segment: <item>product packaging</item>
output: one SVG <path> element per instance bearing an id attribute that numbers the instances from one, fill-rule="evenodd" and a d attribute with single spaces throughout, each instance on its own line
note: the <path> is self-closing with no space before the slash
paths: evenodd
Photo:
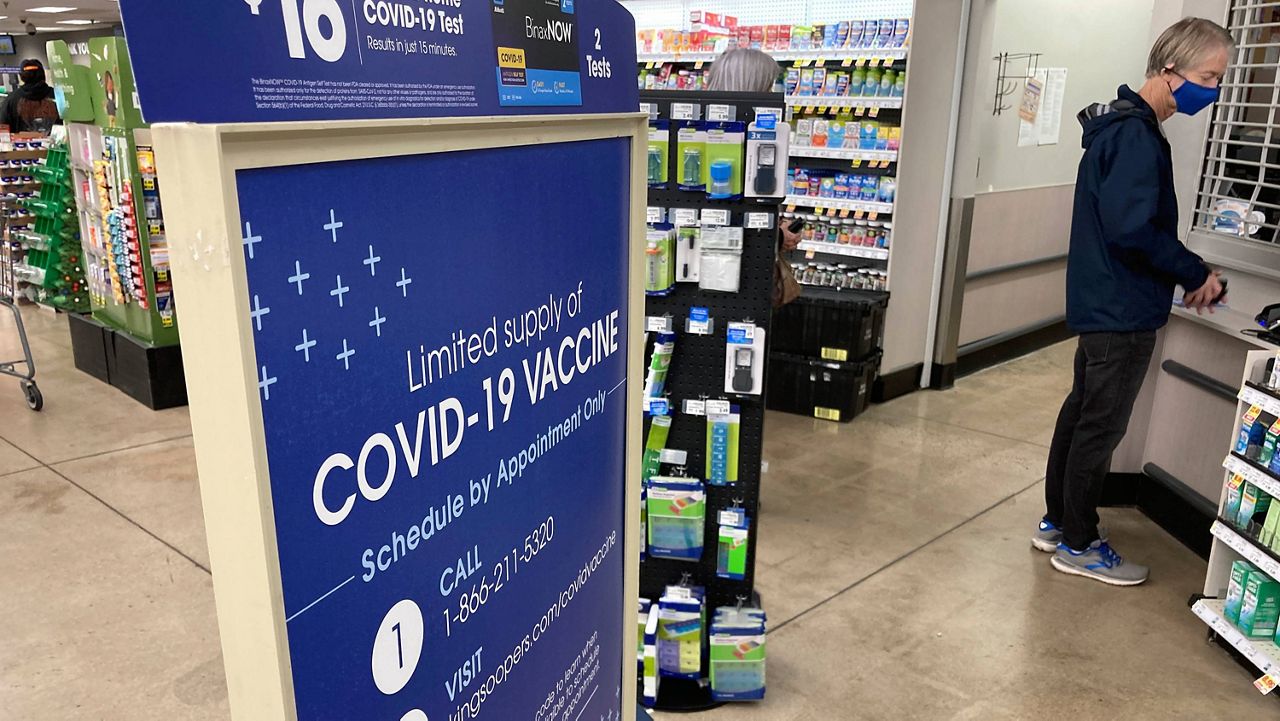
<path id="1" fill-rule="evenodd" d="M 665 188 L 669 179 L 668 166 L 670 135 L 670 121 L 661 119 L 651 122 L 649 129 L 648 148 L 648 183 L 650 188 Z"/>
<path id="2" fill-rule="evenodd" d="M 1251 427 L 1245 453 L 1247 458 L 1257 461 L 1261 455 L 1267 432 L 1276 421 L 1276 417 L 1264 411 L 1260 414 Z"/>
<path id="3" fill-rule="evenodd" d="M 1250 406 L 1244 415 L 1242 421 L 1234 450 L 1238 453 L 1244 454 L 1248 446 L 1251 432 L 1254 423 L 1262 412 L 1261 408 L 1257 406 Z"/>
<path id="4" fill-rule="evenodd" d="M 681 226 L 677 228 L 675 268 L 676 282 L 698 282 L 700 276 L 701 254 L 700 246 L 701 230 L 700 226 Z"/>
<path id="5" fill-rule="evenodd" d="M 892 176 L 884 176 L 879 179 L 877 194 L 878 201 L 884 203 L 894 203 L 896 195 L 896 177 Z"/>
<path id="6" fill-rule="evenodd" d="M 740 286 L 743 239 L 743 227 L 733 227 L 707 226 L 702 229 L 700 243 L 699 287 L 703 290 L 737 293 Z"/>
<path id="7" fill-rule="evenodd" d="M 726 352 L 725 393 L 760 395 L 763 391 L 763 381 L 766 343 L 764 330 L 751 323 L 740 322 L 729 324 L 727 332 Z"/>
<path id="8" fill-rule="evenodd" d="M 1244 592 L 1249 576 L 1258 570 L 1252 563 L 1242 560 L 1237 560 L 1232 563 L 1230 578 L 1225 601 L 1224 616 L 1235 625 L 1239 625 L 1241 607 L 1243 602 Z"/>
<path id="9" fill-rule="evenodd" d="M 778 197 L 787 194 L 787 168 L 789 160 L 790 128 L 787 124 L 779 122 L 778 116 L 772 113 L 758 112 L 755 120 L 747 126 L 745 197 Z"/>
<path id="10" fill-rule="evenodd" d="M 878 121 L 865 120 L 860 122 L 860 129 L 859 148 L 863 150 L 876 150 L 877 146 L 880 127 Z"/>
<path id="11" fill-rule="evenodd" d="M 646 483 L 659 473 L 661 453 L 666 447 L 673 418 L 669 415 L 652 417 L 643 456 L 642 482 Z M 669 365 L 669 355 L 665 362 Z"/>
<path id="12" fill-rule="evenodd" d="M 1249 574 L 1245 587 L 1238 627 L 1248 638 L 1257 638 L 1272 639 L 1277 633 L 1277 619 L 1280 615 L 1280 584 L 1258 570 Z"/>
<path id="13" fill-rule="evenodd" d="M 847 46 L 849 38 L 851 27 L 850 21 L 841 21 L 836 25 L 835 48 L 843 48 Z"/>
<path id="14" fill-rule="evenodd" d="M 1233 474 L 1228 481 L 1227 488 L 1227 498 L 1223 513 L 1224 517 L 1234 525 L 1239 515 L 1245 482 L 1244 478 L 1238 475 Z"/>
<path id="15" fill-rule="evenodd" d="M 876 20 L 865 20 L 858 49 L 871 49 L 874 45 L 876 39 L 879 33 L 880 21 Z"/>
<path id="16" fill-rule="evenodd" d="M 719 527 L 717 565 L 717 576 L 733 580 L 743 580 L 746 576 L 749 543 L 749 520 L 742 508 L 726 509 L 719 513 Z"/>
<path id="17" fill-rule="evenodd" d="M 1280 503 L 1272 502 L 1268 507 L 1263 524 L 1262 530 L 1258 540 L 1265 546 L 1274 550 L 1276 539 L 1276 531 L 1278 526 L 1280 526 Z"/>
<path id="18" fill-rule="evenodd" d="M 652 227 L 646 231 L 646 294 L 652 296 L 663 296 L 670 293 L 674 285 L 674 230 L 669 226 L 664 225 Z"/>
<path id="19" fill-rule="evenodd" d="M 702 557 L 706 508 L 704 485 L 699 479 L 656 476 L 650 479 L 647 498 L 648 507 L 649 555 L 656 558 L 666 558 L 696 562 Z"/>
<path id="20" fill-rule="evenodd" d="M 826 69 L 819 67 L 813 70 L 813 95 L 820 96 L 824 94 L 827 75 Z"/>
<path id="21" fill-rule="evenodd" d="M 765 696 L 766 682 L 766 616 L 762 610 L 754 608 L 719 608 L 713 619 L 710 631 L 709 670 L 712 700 L 723 702 L 762 700 Z"/>
<path id="22" fill-rule="evenodd" d="M 657 648 L 658 629 L 660 613 L 659 604 L 654 604 L 648 609 L 643 638 L 644 646 L 642 668 L 642 704 L 650 709 L 656 706 L 661 680 L 658 667 Z"/>
<path id="23" fill-rule="evenodd" d="M 848 89 L 845 95 L 849 97 L 858 97 L 864 95 L 867 76 L 867 72 L 865 68 L 855 68 L 849 75 L 850 79 Z"/>
<path id="24" fill-rule="evenodd" d="M 704 191 L 706 187 L 706 172 L 707 132 L 703 123 L 699 121 L 684 121 L 677 131 L 677 157 L 680 164 L 678 171 L 678 182 L 680 190 L 691 191 Z"/>
<path id="25" fill-rule="evenodd" d="M 654 344 L 654 348 L 647 374 L 643 394 L 645 399 L 655 399 L 662 398 L 665 391 L 665 384 L 673 355 L 676 337 L 674 333 L 659 333 Z"/>
<path id="26" fill-rule="evenodd" d="M 707 122 L 704 143 L 705 153 L 703 184 L 712 199 L 727 199 L 740 198 L 743 194 L 745 145 L 746 141 L 746 124 L 742 122 Z"/>
<path id="27" fill-rule="evenodd" d="M 910 20 L 906 18 L 896 19 L 894 27 L 894 33 L 892 47 L 897 48 L 901 48 L 906 46 L 908 41 Z"/>
<path id="28" fill-rule="evenodd" d="M 1240 508 L 1236 521 L 1237 527 L 1248 532 L 1256 518 L 1265 514 L 1271 503 L 1271 497 L 1253 484 L 1246 482 L 1242 494 Z"/>
<path id="29" fill-rule="evenodd" d="M 785 94 L 792 97 L 798 93 L 800 82 L 800 70 L 793 67 L 787 70 L 785 85 Z"/>
<path id="30" fill-rule="evenodd" d="M 740 426 L 740 413 L 708 413 L 707 420 L 706 473 L 709 483 L 714 486 L 724 486 L 738 483 L 738 469 Z"/>
<path id="31" fill-rule="evenodd" d="M 878 34 L 873 44 L 874 48 L 888 48 L 893 46 L 895 32 L 896 22 L 891 19 L 880 20 Z"/>
<path id="32" fill-rule="evenodd" d="M 865 24 L 863 20 L 853 20 L 849 22 L 849 35 L 844 47 L 855 49 L 860 46 Z"/>
<path id="33" fill-rule="evenodd" d="M 702 587 L 671 586 L 658 601 L 658 618 L 656 638 L 659 674 L 663 676 L 692 679 L 701 679 L 703 666 L 703 645 L 705 618 L 705 591 Z"/>
<path id="34" fill-rule="evenodd" d="M 1267 431 L 1262 448 L 1259 455 L 1258 462 L 1263 465 L 1269 466 L 1275 456 L 1275 452 L 1278 440 L 1280 440 L 1280 419 L 1273 423 Z"/>

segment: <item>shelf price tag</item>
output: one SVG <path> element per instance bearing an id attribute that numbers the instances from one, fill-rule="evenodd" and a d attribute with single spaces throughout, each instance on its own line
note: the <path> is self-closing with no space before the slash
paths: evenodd
<path id="1" fill-rule="evenodd" d="M 671 317 L 649 316 L 646 319 L 646 332 L 669 333 L 673 332 L 673 325 Z"/>
<path id="2" fill-rule="evenodd" d="M 878 117 L 879 111 L 880 109 L 878 105 L 870 108 L 868 113 L 869 117 L 874 118 Z"/>
<path id="3" fill-rule="evenodd" d="M 687 415 L 698 416 L 706 416 L 706 402 L 702 400 L 698 400 L 686 399 L 683 403 L 683 413 Z"/>
<path id="4" fill-rule="evenodd" d="M 675 120 L 692 120 L 696 119 L 695 105 L 691 103 L 673 103 L 671 106 L 671 118 Z"/>
<path id="5" fill-rule="evenodd" d="M 865 216 L 865 212 L 862 210 L 856 210 L 854 215 L 855 219 L 863 219 Z"/>
<path id="6" fill-rule="evenodd" d="M 706 118 L 708 121 L 723 122 L 731 122 L 735 120 L 736 114 L 734 106 L 722 104 L 712 104 L 707 106 L 706 111 Z"/>
<path id="7" fill-rule="evenodd" d="M 867 108 L 862 105 L 858 105 L 855 110 L 855 115 L 860 118 L 866 114 Z"/>
<path id="8" fill-rule="evenodd" d="M 761 229 L 765 230 L 773 228 L 773 215 L 769 213 L 758 212 L 746 213 L 745 222 L 746 228 L 751 229 Z"/>
<path id="9" fill-rule="evenodd" d="M 860 68 L 866 66 L 867 62 L 867 58 L 863 57 L 859 57 L 856 62 L 856 66 Z"/>
<path id="10" fill-rule="evenodd" d="M 1270 674 L 1266 674 L 1254 682 L 1254 686 L 1264 695 L 1270 694 L 1277 686 L 1277 680 Z"/>
<path id="11" fill-rule="evenodd" d="M 854 59 L 850 57 L 847 57 L 842 60 L 841 66 L 847 68 L 853 65 Z"/>
<path id="12" fill-rule="evenodd" d="M 665 219 L 665 213 L 663 208 L 652 206 L 647 207 L 646 222 L 652 224 L 662 223 Z"/>
<path id="13" fill-rule="evenodd" d="M 704 65 L 704 61 L 698 60 L 695 64 L 695 69 L 702 69 Z"/>
<path id="14" fill-rule="evenodd" d="M 730 224 L 730 212 L 726 209 L 718 209 L 706 208 L 701 210 L 701 221 L 704 225 L 727 226 Z"/>
<path id="15" fill-rule="evenodd" d="M 705 405 L 706 415 L 722 415 L 731 413 L 731 403 L 727 400 L 708 400 Z"/>
<path id="16" fill-rule="evenodd" d="M 711 335 L 712 322 L 709 313 L 709 309 L 705 307 L 691 307 L 687 322 L 687 332 L 692 334 L 703 335 Z"/>
<path id="17" fill-rule="evenodd" d="M 786 212 L 791 213 L 795 211 L 797 206 L 794 204 L 790 204 L 786 206 Z"/>
<path id="18" fill-rule="evenodd" d="M 690 226 L 698 224 L 698 210 L 689 208 L 673 209 L 674 224 L 678 226 Z"/>
<path id="19" fill-rule="evenodd" d="M 815 66 L 821 66 L 825 65 L 827 59 L 820 57 L 815 61 Z"/>
<path id="20" fill-rule="evenodd" d="M 813 260 L 816 256 L 816 250 L 811 248 L 806 249 L 805 258 L 807 260 Z"/>
<path id="21" fill-rule="evenodd" d="M 660 463 L 682 466 L 687 464 L 687 460 L 688 452 L 684 450 L 667 448 L 660 451 L 659 456 Z"/>
<path id="22" fill-rule="evenodd" d="M 669 402 L 665 399 L 658 399 L 646 399 L 646 411 L 654 416 L 665 416 L 670 415 L 670 407 Z"/>
<path id="23" fill-rule="evenodd" d="M 863 161 L 861 158 L 858 158 L 853 160 L 851 164 L 853 168 L 861 168 Z"/>
<path id="24" fill-rule="evenodd" d="M 868 220 L 873 221 L 877 220 L 879 213 L 875 211 L 871 211 L 868 215 Z"/>
<path id="25" fill-rule="evenodd" d="M 848 218 L 850 214 L 849 209 L 841 209 L 839 216 L 841 218 Z"/>

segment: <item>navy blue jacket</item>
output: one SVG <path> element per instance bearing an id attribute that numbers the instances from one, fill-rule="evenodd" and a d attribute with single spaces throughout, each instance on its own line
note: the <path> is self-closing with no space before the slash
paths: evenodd
<path id="1" fill-rule="evenodd" d="M 1200 257 L 1188 250 L 1177 238 L 1178 215 L 1170 147 L 1150 106 L 1127 86 L 1120 86 L 1117 100 L 1108 105 L 1096 104 L 1077 115 L 1083 126 L 1084 155 L 1080 163 L 1076 187 L 1067 274 L 1067 324 L 1076 333 L 1148 331 L 1163 327 L 1167 323 L 1176 284 L 1189 291 L 1201 288 L 1210 273 Z"/>

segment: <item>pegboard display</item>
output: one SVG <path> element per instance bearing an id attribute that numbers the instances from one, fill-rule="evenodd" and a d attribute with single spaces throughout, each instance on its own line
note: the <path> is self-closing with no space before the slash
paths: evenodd
<path id="1" fill-rule="evenodd" d="M 705 485 L 707 503 L 703 553 L 697 562 L 648 557 L 641 562 L 641 595 L 656 601 L 667 586 L 678 583 L 687 575 L 690 583 L 707 589 L 708 612 L 754 598 L 754 567 L 761 526 L 758 515 L 766 396 L 725 393 L 727 328 L 729 323 L 750 321 L 769 334 L 772 311 L 773 274 L 778 242 L 779 199 L 711 200 L 705 193 L 650 189 L 648 205 L 670 211 L 716 209 L 729 211 L 729 225 L 744 228 L 740 284 L 738 293 L 703 291 L 698 284 L 677 282 L 669 295 L 646 297 L 646 315 L 652 318 L 669 318 L 676 338 L 665 391 L 671 407 L 672 424 L 666 448 L 687 452 L 686 475 L 706 480 L 707 417 L 685 412 L 684 400 L 727 400 L 740 415 L 738 482 L 727 486 Z M 666 91 L 641 93 L 641 102 L 656 105 L 658 118 L 671 119 L 671 103 L 728 104 L 738 108 L 737 120 L 754 121 L 754 108 L 782 109 L 782 95 Z M 738 505 L 744 509 L 751 522 L 745 577 L 738 581 L 717 576 L 718 512 Z M 673 679 L 664 679 L 658 709 L 696 708 L 708 698 L 705 689 Z M 714 326 L 710 335 L 686 333 L 686 322 L 693 307 L 706 308 Z M 660 475 L 680 475 L 675 466 L 663 464 Z M 653 353 L 654 333 L 646 337 L 646 354 Z M 671 143 L 669 163 L 675 163 L 676 143 Z M 651 418 L 645 417 L 645 435 L 647 439 Z"/>
<path id="2" fill-rule="evenodd" d="M 635 16 L 637 29 L 678 28 L 687 27 L 691 11 L 697 10 L 732 15 L 743 24 L 797 23 L 804 24 L 833 22 L 841 20 L 892 17 L 913 17 L 914 0 L 622 0 L 622 4 Z"/>

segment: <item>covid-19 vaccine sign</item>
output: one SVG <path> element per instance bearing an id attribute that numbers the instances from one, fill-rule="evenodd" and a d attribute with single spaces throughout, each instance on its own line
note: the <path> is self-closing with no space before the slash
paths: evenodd
<path id="1" fill-rule="evenodd" d="M 158 159 L 180 179 L 163 199 L 171 228 L 178 309 L 192 308 L 183 329 L 188 375 L 219 607 L 235 718 L 314 721 L 618 721 L 632 680 L 622 669 L 634 656 L 634 597 L 627 598 L 628 501 L 627 424 L 631 255 L 640 208 L 633 207 L 635 145 L 643 129 L 634 82 L 634 26 L 614 0 L 222 0 L 216 3 L 121 0 L 143 113 L 156 127 Z M 414 124 L 393 118 L 546 115 L 548 119 Z M 273 700 L 256 705 L 247 668 L 281 677 L 259 685 Z M 238 445 L 225 445 L 220 431 L 247 426 Z M 369 122 L 301 125 L 279 121 L 340 120 Z M 220 474 L 222 459 L 242 470 Z M 369 151 L 347 153 L 344 141 Z"/>
<path id="2" fill-rule="evenodd" d="M 628 188 L 617 183 L 631 165 L 626 141 L 596 141 L 244 171 L 238 177 L 249 297 L 296 703 L 300 719 L 569 719 L 611 719 L 620 706 L 621 605 L 627 329 L 626 266 Z M 548 167 L 578 167 L 580 191 L 571 195 L 542 179 Z M 522 191 L 505 195 L 492 185 L 494 167 Z"/>

